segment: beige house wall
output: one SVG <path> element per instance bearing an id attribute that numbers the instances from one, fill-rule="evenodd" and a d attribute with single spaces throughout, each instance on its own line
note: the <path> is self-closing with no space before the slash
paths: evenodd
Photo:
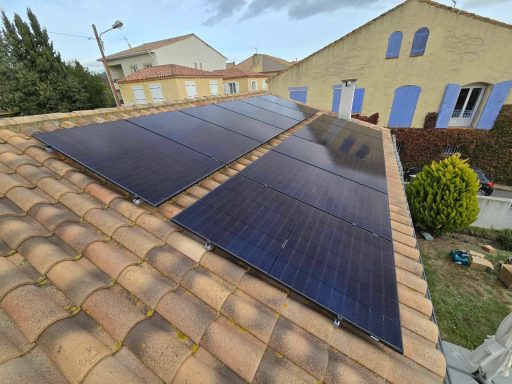
<path id="1" fill-rule="evenodd" d="M 136 56 L 132 56 L 106 61 L 111 69 L 113 76 L 116 80 L 120 78 L 128 75 L 132 73 L 130 67 L 137 66 L 138 70 L 143 69 L 145 64 L 150 64 L 154 67 L 156 65 L 152 56 L 146 53 L 145 53 Z M 122 69 L 122 74 L 119 70 L 119 64 Z"/>
<path id="2" fill-rule="evenodd" d="M 409 1 L 381 18 L 323 49 L 293 66 L 288 70 L 272 78 L 269 83 L 269 91 L 278 95 L 289 97 L 288 87 L 308 87 L 307 104 L 330 110 L 332 105 L 332 86 L 344 79 L 357 78 L 357 86 L 365 89 L 362 114 L 369 115 L 376 112 L 380 113 L 380 124 L 387 125 L 395 89 L 405 85 L 416 85 L 422 87 L 413 121 L 412 127 L 422 127 L 426 113 L 439 111 L 447 84 L 452 83 L 463 85 L 479 82 L 491 85 L 503 81 L 512 80 L 512 50 L 509 45 L 512 40 L 512 29 L 486 22 L 417 1 Z M 415 31 L 422 27 L 429 27 L 430 33 L 424 56 L 409 57 Z M 398 30 L 404 34 L 399 58 L 385 59 L 389 35 Z M 489 87 L 479 107 L 481 112 L 489 92 Z M 512 103 L 512 95 L 508 96 L 507 103 Z"/>
<path id="3" fill-rule="evenodd" d="M 238 82 L 240 87 L 240 92 L 242 93 L 251 92 L 262 91 L 263 89 L 263 83 L 266 79 L 268 82 L 268 78 L 265 78 L 259 77 L 257 78 L 233 78 L 224 80 L 224 83 L 234 82 Z M 251 88 L 251 83 L 252 81 L 256 81 L 257 85 L 257 89 L 253 91 Z"/>
<path id="4" fill-rule="evenodd" d="M 126 105 L 131 105 L 136 103 L 132 86 L 142 86 L 145 94 L 146 102 L 151 103 L 153 102 L 151 92 L 149 86 L 152 84 L 160 84 L 163 93 L 164 101 L 173 101 L 187 98 L 186 92 L 185 81 L 195 81 L 196 87 L 197 97 L 211 96 L 210 87 L 210 80 L 216 80 L 218 84 L 218 91 L 220 96 L 224 95 L 224 86 L 222 78 L 180 78 L 176 79 L 171 79 L 143 81 L 130 83 L 120 84 L 120 89 L 123 100 Z"/>

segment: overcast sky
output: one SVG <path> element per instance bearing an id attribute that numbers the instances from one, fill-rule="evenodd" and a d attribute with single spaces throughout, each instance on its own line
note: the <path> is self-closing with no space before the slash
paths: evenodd
<path id="1" fill-rule="evenodd" d="M 91 24 L 95 23 L 100 31 L 108 29 L 116 18 L 124 22 L 124 29 L 111 31 L 104 35 L 105 50 L 109 54 L 128 48 L 126 38 L 132 46 L 147 42 L 189 33 L 195 33 L 226 56 L 231 61 L 240 62 L 255 52 L 272 54 L 288 60 L 301 59 L 398 4 L 401 0 L 185 0 L 125 0 L 121 1 L 99 0 L 1 0 L 0 6 L 11 19 L 14 12 L 26 17 L 25 8 L 30 7 L 38 17 L 40 22 L 48 31 L 86 36 L 92 36 Z M 55 47 L 66 60 L 75 59 L 95 70 L 101 69 L 101 65 L 95 61 L 99 54 L 95 40 L 49 33 Z M 463 9 L 512 24 L 512 0 L 458 0 L 456 5 Z M 445 4 L 454 4 L 449 0 L 441 0 Z"/>

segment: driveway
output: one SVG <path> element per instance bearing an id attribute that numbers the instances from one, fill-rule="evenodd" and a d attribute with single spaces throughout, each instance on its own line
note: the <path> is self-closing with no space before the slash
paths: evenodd
<path id="1" fill-rule="evenodd" d="M 505 190 L 501 190 L 495 189 L 491 197 L 498 197 L 503 198 L 512 199 L 512 191 Z"/>

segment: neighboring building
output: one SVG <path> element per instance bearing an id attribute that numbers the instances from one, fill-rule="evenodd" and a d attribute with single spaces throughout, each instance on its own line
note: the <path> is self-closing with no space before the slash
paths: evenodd
<path id="1" fill-rule="evenodd" d="M 222 75 L 224 82 L 224 94 L 234 94 L 242 92 L 250 92 L 263 91 L 267 90 L 269 75 L 250 71 L 242 70 L 236 67 L 228 69 L 212 71 L 216 74 Z"/>
<path id="2" fill-rule="evenodd" d="M 292 63 L 280 58 L 269 55 L 263 54 L 255 54 L 250 57 L 236 65 L 235 68 L 247 71 L 258 72 L 267 74 L 271 76 L 279 73 L 289 68 Z"/>
<path id="3" fill-rule="evenodd" d="M 225 69 L 227 58 L 193 33 L 158 41 L 147 43 L 119 52 L 107 56 L 107 62 L 112 74 L 114 80 L 117 80 L 132 73 L 139 71 L 145 68 L 170 64 L 175 64 L 209 71 L 217 69 Z"/>
<path id="4" fill-rule="evenodd" d="M 353 112 L 369 115 L 378 112 L 380 116 L 380 124 L 392 127 L 422 127 L 427 113 L 438 112 L 437 127 L 474 127 L 480 129 L 491 129 L 503 103 L 512 103 L 510 92 L 512 85 L 512 51 L 509 47 L 512 37 L 512 26 L 507 24 L 426 0 L 408 0 L 292 66 L 286 71 L 270 80 L 270 92 L 285 96 L 337 112 L 341 97 L 340 82 L 346 79 L 357 79 Z"/>
<path id="5" fill-rule="evenodd" d="M 149 67 L 128 75 L 118 81 L 122 97 L 125 104 L 142 104 L 176 100 L 181 99 L 222 94 L 223 86 L 222 75 L 213 72 L 172 64 L 154 67 Z"/>

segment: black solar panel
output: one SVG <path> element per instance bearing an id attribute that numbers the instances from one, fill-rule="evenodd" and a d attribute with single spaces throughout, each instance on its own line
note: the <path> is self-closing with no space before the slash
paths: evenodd
<path id="1" fill-rule="evenodd" d="M 267 110 L 262 108 L 245 103 L 241 101 L 230 101 L 217 104 L 216 105 L 223 108 L 233 111 L 252 118 L 266 123 L 274 126 L 283 130 L 289 129 L 290 128 L 298 123 L 298 121 L 282 115 Z"/>
<path id="2" fill-rule="evenodd" d="M 257 97 L 253 97 L 255 98 L 251 98 L 240 100 L 249 104 L 265 109 L 296 120 L 301 121 L 309 117 L 310 115 L 299 110 L 289 108 Z"/>
<path id="3" fill-rule="evenodd" d="M 380 140 L 381 136 L 381 132 L 379 130 L 364 126 L 354 121 L 350 122 L 346 120 L 338 118 L 334 116 L 327 115 L 323 115 L 314 121 L 318 124 L 322 124 L 336 125 L 343 128 L 351 129 L 359 133 L 374 137 Z"/>
<path id="4" fill-rule="evenodd" d="M 259 96 L 259 98 L 278 104 L 285 107 L 301 111 L 305 113 L 309 116 L 310 116 L 318 112 L 318 110 L 309 106 L 308 106 L 291 101 L 272 95 L 261 95 L 263 96 Z"/>
<path id="5" fill-rule="evenodd" d="M 246 153 L 260 145 L 261 143 L 248 137 L 213 124 L 185 113 L 177 111 L 144 116 L 130 119 L 128 121 L 150 131 L 211 157 L 219 160 L 225 163 L 229 163 Z"/>
<path id="6" fill-rule="evenodd" d="M 273 150 L 308 163 L 338 175 L 382 192 L 387 193 L 387 186 L 383 150 L 374 146 L 370 146 L 369 140 L 358 141 L 349 131 L 343 130 L 337 135 L 333 136 L 329 143 L 324 145 L 317 142 L 313 142 L 296 136 L 292 136 L 279 145 L 273 148 Z"/>
<path id="7" fill-rule="evenodd" d="M 402 342 L 392 243 L 334 216 L 239 174 L 235 176 L 178 215 L 172 220 L 272 277 L 346 321 L 372 335 L 396 350 L 402 352 Z"/>
<path id="8" fill-rule="evenodd" d="M 271 151 L 244 169 L 240 174 L 279 191 L 285 194 L 326 212 L 372 233 L 391 240 L 391 229 L 387 194 L 367 187 L 322 169 L 274 151 Z"/>
<path id="9" fill-rule="evenodd" d="M 282 130 L 273 126 L 254 119 L 215 105 L 208 105 L 182 110 L 182 112 L 220 126 L 263 143 L 280 134 Z"/>
<path id="10" fill-rule="evenodd" d="M 155 206 L 160 204 L 174 195 L 194 184 L 211 173 L 224 166 L 224 164 L 198 152 L 171 141 L 126 121 L 121 120 L 113 122 L 59 130 L 47 133 L 35 133 L 34 137 L 124 189 L 136 196 Z"/>

